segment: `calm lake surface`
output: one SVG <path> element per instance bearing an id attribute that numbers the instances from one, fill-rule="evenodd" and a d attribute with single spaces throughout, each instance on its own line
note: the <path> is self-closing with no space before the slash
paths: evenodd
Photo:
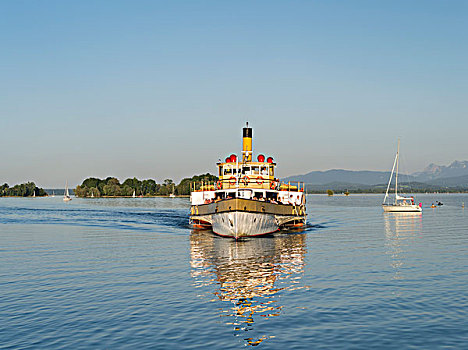
<path id="1" fill-rule="evenodd" d="M 428 349 L 468 349 L 468 208 L 462 209 L 463 201 L 468 207 L 468 195 L 426 195 L 415 196 L 423 205 L 423 214 L 384 214 L 380 206 L 383 196 L 367 195 L 334 196 L 308 195 L 308 228 L 301 232 L 288 232 L 240 241 L 217 237 L 209 231 L 192 231 L 188 225 L 189 200 L 184 198 L 120 199 L 75 199 L 65 204 L 61 197 L 28 199 L 0 198 L 0 348 L 137 349 L 238 349 L 256 345 L 266 349 L 306 349 L 421 348 Z M 431 210 L 430 205 L 438 199 L 443 205 Z"/>

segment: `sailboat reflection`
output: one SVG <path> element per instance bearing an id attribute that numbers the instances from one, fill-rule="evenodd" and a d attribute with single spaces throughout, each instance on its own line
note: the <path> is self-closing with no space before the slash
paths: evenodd
<path id="1" fill-rule="evenodd" d="M 215 236 L 211 231 L 193 231 L 190 237 L 191 243 L 191 256 L 192 276 L 195 280 L 196 287 L 211 285 L 215 287 L 214 293 L 222 302 L 229 302 L 221 311 L 221 315 L 229 318 L 225 323 L 234 326 L 235 335 L 246 335 L 245 331 L 249 331 L 249 336 L 245 337 L 246 345 L 258 345 L 264 340 L 272 337 L 267 335 L 254 335 L 254 322 L 261 322 L 280 315 L 283 307 L 279 299 L 281 291 L 305 288 L 299 285 L 304 267 L 304 257 L 306 253 L 305 234 L 282 234 L 275 236 L 258 238 L 241 241 L 229 240 Z"/>
<path id="2" fill-rule="evenodd" d="M 405 254 L 412 239 L 420 236 L 422 232 L 422 213 L 406 213 L 402 212 L 396 213 L 385 213 L 384 216 L 385 231 L 388 250 L 388 254 L 391 256 L 391 265 L 394 270 L 394 274 L 393 279 L 402 279 L 403 277 L 401 273 L 405 258 Z"/>

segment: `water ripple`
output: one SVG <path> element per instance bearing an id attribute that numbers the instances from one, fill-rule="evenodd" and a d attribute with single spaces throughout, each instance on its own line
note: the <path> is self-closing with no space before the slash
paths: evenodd
<path id="1" fill-rule="evenodd" d="M 380 208 L 381 196 L 314 196 L 308 196 L 308 225 L 300 230 L 283 231 L 273 235 L 239 241 L 221 238 L 208 231 L 192 231 L 188 226 L 189 202 L 185 199 L 113 199 L 75 200 L 66 204 L 59 198 L 18 199 L 0 198 L 0 348 L 45 349 L 68 348 L 112 348 L 237 349 L 252 345 L 269 349 L 430 348 L 468 348 L 466 325 L 468 305 L 468 215 L 461 203 L 468 203 L 468 195 L 420 195 L 424 210 L 422 215 L 386 215 Z M 433 209 L 427 208 L 436 198 L 446 205 Z"/>

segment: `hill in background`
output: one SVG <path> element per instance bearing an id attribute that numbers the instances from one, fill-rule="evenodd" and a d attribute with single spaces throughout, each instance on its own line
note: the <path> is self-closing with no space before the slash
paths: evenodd
<path id="1" fill-rule="evenodd" d="M 328 188 L 338 192 L 347 190 L 351 191 L 361 191 L 378 192 L 385 191 L 388 180 L 390 176 L 390 171 L 386 172 L 376 171 L 355 171 L 339 169 L 334 169 L 326 171 L 313 171 L 306 174 L 287 177 L 282 180 L 286 182 L 302 182 L 307 183 L 310 191 L 324 191 Z M 399 174 L 399 180 L 403 191 L 405 187 L 414 191 L 423 191 L 468 190 L 468 161 L 455 161 L 447 166 L 443 166 L 431 164 L 422 171 L 407 175 Z"/>

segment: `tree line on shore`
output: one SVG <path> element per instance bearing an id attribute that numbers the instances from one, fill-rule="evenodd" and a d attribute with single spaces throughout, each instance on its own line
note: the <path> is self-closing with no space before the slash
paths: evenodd
<path id="1" fill-rule="evenodd" d="M 7 182 L 0 186 L 0 197 L 23 197 L 44 196 L 48 196 L 45 190 L 36 186 L 34 182 L 26 182 L 28 183 L 18 184 L 10 188 Z"/>
<path id="2" fill-rule="evenodd" d="M 219 179 L 210 173 L 201 175 L 197 175 L 190 178 L 185 178 L 176 185 L 171 179 L 167 179 L 161 184 L 156 183 L 154 179 L 139 180 L 135 178 L 126 179 L 122 184 L 116 177 L 109 177 L 105 179 L 93 178 L 93 177 L 85 179 L 82 184 L 76 187 L 75 191 L 75 195 L 79 197 L 103 197 L 132 196 L 135 191 L 135 196 L 167 196 L 171 194 L 180 196 L 190 194 L 192 183 L 214 183 Z M 11 187 L 6 183 L 0 186 L 0 197 L 31 197 L 35 196 L 39 197 L 48 195 L 46 191 L 42 188 L 37 187 L 34 182 L 28 182 Z M 362 188 L 347 188 L 338 186 L 325 189 L 321 186 L 310 185 L 306 187 L 306 192 L 311 194 L 350 193 L 356 194 L 361 193 L 385 193 L 386 187 L 382 186 L 377 186 Z M 467 187 L 457 187 L 447 188 L 431 186 L 432 187 L 407 188 L 406 191 L 402 188 L 403 192 L 412 193 L 439 192 L 450 193 L 468 192 Z"/>
<path id="3" fill-rule="evenodd" d="M 215 182 L 218 178 L 210 173 L 201 175 L 197 175 L 190 178 L 185 178 L 177 185 L 170 179 L 166 179 L 162 184 L 158 184 L 155 180 L 151 179 L 140 180 L 136 178 L 128 178 L 121 183 L 116 177 L 109 177 L 105 179 L 101 179 L 92 177 L 85 179 L 82 184 L 77 186 L 74 191 L 76 196 L 81 197 L 109 197 L 132 196 L 135 192 L 135 196 L 168 196 L 172 194 L 180 196 L 183 195 L 190 195 L 191 183 L 196 182 Z"/>

